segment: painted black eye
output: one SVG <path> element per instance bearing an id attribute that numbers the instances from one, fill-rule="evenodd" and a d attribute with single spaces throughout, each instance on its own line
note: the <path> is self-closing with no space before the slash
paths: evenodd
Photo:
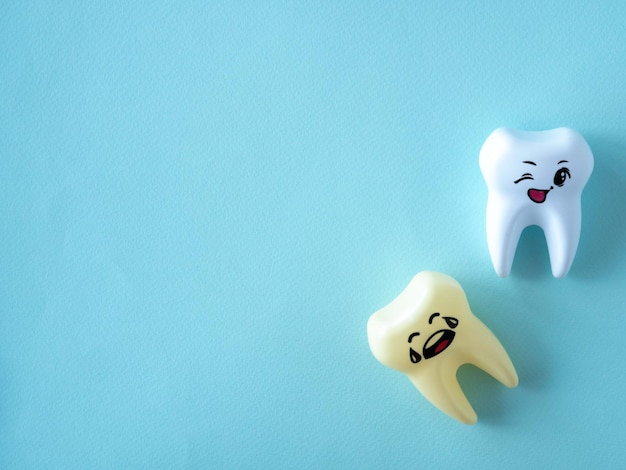
<path id="1" fill-rule="evenodd" d="M 571 178 L 570 172 L 568 168 L 564 167 L 558 170 L 555 174 L 554 179 L 554 184 L 559 187 L 563 186 L 567 178 Z"/>

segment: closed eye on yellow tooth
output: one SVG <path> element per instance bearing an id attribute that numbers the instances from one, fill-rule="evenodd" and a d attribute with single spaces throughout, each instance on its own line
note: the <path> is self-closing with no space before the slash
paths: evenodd
<path id="1" fill-rule="evenodd" d="M 407 375 L 416 388 L 435 406 L 448 415 L 466 424 L 476 423 L 477 416 L 461 389 L 456 378 L 457 368 L 466 363 L 475 365 L 491 375 L 507 387 L 515 387 L 518 383 L 517 373 L 506 351 L 492 332 L 471 312 L 464 292 L 458 282 L 448 275 L 425 271 L 416 275 L 398 297 L 370 317 L 367 326 L 368 341 L 372 353 L 383 365 L 402 372 Z"/>

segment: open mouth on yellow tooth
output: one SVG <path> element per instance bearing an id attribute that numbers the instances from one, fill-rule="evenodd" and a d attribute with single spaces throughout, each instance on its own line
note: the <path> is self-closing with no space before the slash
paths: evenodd
<path id="1" fill-rule="evenodd" d="M 455 332 L 451 330 L 440 330 L 434 333 L 429 337 L 424 346 L 423 351 L 423 355 L 425 359 L 431 358 L 439 354 L 449 347 L 453 340 L 455 336 Z"/>

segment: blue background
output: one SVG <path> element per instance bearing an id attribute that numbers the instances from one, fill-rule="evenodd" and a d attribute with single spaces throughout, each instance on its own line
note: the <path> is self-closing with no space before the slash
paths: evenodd
<path id="1" fill-rule="evenodd" d="M 540 1 L 520 2 L 300 2 L 4 2 L 0 18 L 0 468 L 532 468 L 617 467 L 626 461 L 625 235 L 626 169 L 626 5 L 622 2 Z M 565 125 L 581 131 L 595 153 L 595 170 L 583 195 L 583 229 L 577 257 L 567 278 L 553 280 L 542 230 L 533 227 L 524 232 L 510 278 L 498 279 L 491 265 L 485 239 L 484 218 L 487 193 L 478 165 L 479 147 L 490 132 L 501 125 L 537 131 Z M 463 284 L 474 312 L 494 331 L 511 355 L 521 382 L 511 391 L 471 365 L 459 369 L 460 383 L 480 417 L 476 426 L 461 425 L 433 408 L 401 374 L 381 366 L 369 352 L 365 329 L 369 315 L 392 300 L 419 270 L 447 272 Z"/>

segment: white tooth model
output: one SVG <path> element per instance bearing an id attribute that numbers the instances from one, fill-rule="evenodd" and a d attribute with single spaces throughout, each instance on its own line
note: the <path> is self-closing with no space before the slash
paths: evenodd
<path id="1" fill-rule="evenodd" d="M 551 130 L 534 132 L 500 128 L 492 132 L 483 145 L 479 157 L 479 164 L 489 191 L 486 218 L 488 247 L 496 273 L 501 277 L 509 276 L 520 235 L 526 226 L 537 225 L 543 229 L 547 243 L 553 275 L 557 278 L 565 276 L 571 267 L 578 245 L 581 226 L 581 194 L 592 172 L 594 163 L 593 155 L 585 139 L 573 129 L 563 127 Z"/>
<path id="2" fill-rule="evenodd" d="M 512 362 L 501 344 L 492 332 L 471 312 L 464 292 L 458 282 L 448 275 L 425 271 L 416 275 L 400 295 L 388 305 L 372 315 L 367 324 L 368 341 L 373 354 L 383 365 L 404 372 L 420 392 L 434 405 L 448 415 L 466 424 L 476 423 L 477 416 L 460 387 L 456 377 L 457 370 L 462 364 L 470 363 L 482 369 L 508 387 L 515 387 L 518 383 L 518 377 Z"/>

